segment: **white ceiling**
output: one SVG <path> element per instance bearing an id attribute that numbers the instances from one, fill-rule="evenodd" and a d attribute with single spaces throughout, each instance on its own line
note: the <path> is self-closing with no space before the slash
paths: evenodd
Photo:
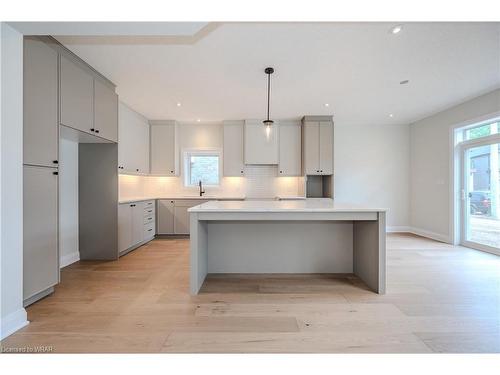
<path id="1" fill-rule="evenodd" d="M 271 117 L 275 119 L 292 119 L 306 114 L 313 115 L 333 114 L 337 122 L 366 124 L 409 123 L 466 100 L 500 87 L 500 23 L 407 23 L 398 35 L 388 32 L 394 24 L 384 23 L 226 23 L 214 25 L 200 37 L 189 41 L 144 40 L 68 37 L 57 37 L 60 41 L 115 83 L 121 100 L 150 119 L 176 119 L 182 121 L 260 118 L 265 117 L 266 95 L 266 79 L 264 68 L 272 65 L 275 69 L 272 79 Z M 406 85 L 399 85 L 405 79 L 411 81 Z"/>

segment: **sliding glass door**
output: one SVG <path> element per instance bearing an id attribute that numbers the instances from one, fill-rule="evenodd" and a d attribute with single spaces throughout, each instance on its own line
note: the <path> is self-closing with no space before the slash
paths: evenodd
<path id="1" fill-rule="evenodd" d="M 467 246 L 493 252 L 500 251 L 500 179 L 499 175 L 500 145 L 498 138 L 486 137 L 484 139 L 466 143 L 462 148 L 463 161 L 462 166 L 463 174 L 462 197 L 462 243 Z"/>

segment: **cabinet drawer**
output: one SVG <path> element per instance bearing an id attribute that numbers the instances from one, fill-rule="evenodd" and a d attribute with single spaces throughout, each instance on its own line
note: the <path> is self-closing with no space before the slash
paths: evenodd
<path id="1" fill-rule="evenodd" d="M 144 209 L 150 208 L 154 208 L 154 201 L 152 200 L 150 201 L 146 201 L 142 204 L 144 204 Z"/>
<path id="2" fill-rule="evenodd" d="M 151 224 L 145 224 L 144 227 L 144 239 L 147 239 L 152 237 L 155 236 L 155 224 L 153 223 L 149 223 Z"/>
<path id="3" fill-rule="evenodd" d="M 154 207 L 144 208 L 144 216 L 148 216 L 153 215 L 154 217 L 155 213 L 155 207 L 153 206 Z"/>
<path id="4" fill-rule="evenodd" d="M 155 222 L 155 218 L 154 215 L 146 215 L 148 216 L 144 216 L 144 224 L 154 223 Z"/>

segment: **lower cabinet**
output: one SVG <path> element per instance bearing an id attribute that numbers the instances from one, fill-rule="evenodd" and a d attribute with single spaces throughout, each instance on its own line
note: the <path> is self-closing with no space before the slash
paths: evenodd
<path id="1" fill-rule="evenodd" d="M 158 200 L 158 234 L 172 234 L 185 235 L 190 233 L 189 226 L 190 221 L 189 216 L 188 209 L 197 205 L 207 202 L 207 200 L 189 200 L 184 199 L 180 200 Z"/>
<path id="2" fill-rule="evenodd" d="M 119 205 L 118 210 L 118 245 L 120 255 L 154 238 L 155 234 L 155 210 L 154 201 L 147 201 L 143 202 L 133 202 Z"/>
<path id="3" fill-rule="evenodd" d="M 174 234 L 174 200 L 158 200 L 158 234 Z"/>
<path id="4" fill-rule="evenodd" d="M 24 306 L 28 305 L 45 296 L 46 292 L 59 281 L 58 227 L 58 170 L 53 168 L 30 166 L 24 165 L 23 170 L 23 272 L 23 288 Z"/>

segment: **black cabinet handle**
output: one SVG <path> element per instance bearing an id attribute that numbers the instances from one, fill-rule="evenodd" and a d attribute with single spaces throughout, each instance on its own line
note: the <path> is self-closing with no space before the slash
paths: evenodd
<path id="1" fill-rule="evenodd" d="M 243 174 L 245 172 L 242 170 L 239 172 Z"/>
<path id="2" fill-rule="evenodd" d="M 152 231 L 152 229 L 148 229 L 148 231 Z"/>
<path id="3" fill-rule="evenodd" d="M 282 173 L 284 172 L 280 170 L 280 173 Z"/>
<path id="4" fill-rule="evenodd" d="M 91 128 L 90 131 L 95 132 L 95 129 L 93 128 Z"/>
<path id="5" fill-rule="evenodd" d="M 136 169 L 137 172 L 139 172 L 139 169 Z"/>
<path id="6" fill-rule="evenodd" d="M 58 160 L 53 160 L 53 164 L 58 164 Z"/>
<path id="7" fill-rule="evenodd" d="M 172 169 L 170 172 L 170 173 L 174 173 Z"/>
<path id="8" fill-rule="evenodd" d="M 99 133 L 99 130 L 95 130 L 96 133 Z"/>
<path id="9" fill-rule="evenodd" d="M 59 172 L 55 171 L 51 173 L 54 175 L 58 175 L 58 173 Z"/>

